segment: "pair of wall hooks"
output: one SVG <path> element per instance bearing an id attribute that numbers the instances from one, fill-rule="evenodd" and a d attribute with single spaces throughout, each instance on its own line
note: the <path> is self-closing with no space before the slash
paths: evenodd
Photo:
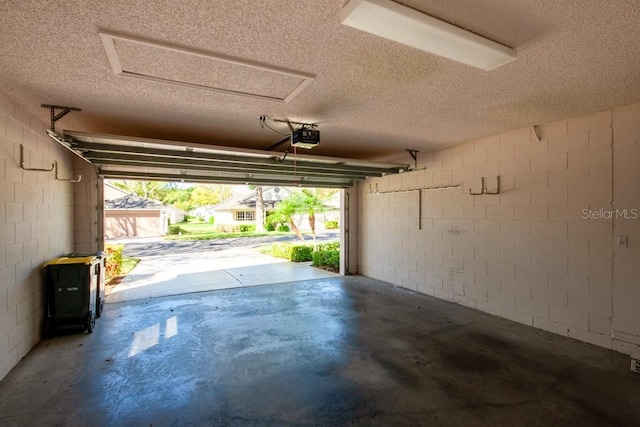
<path id="1" fill-rule="evenodd" d="M 495 195 L 500 193 L 500 177 L 499 174 L 496 178 L 496 190 L 494 191 L 488 191 L 488 190 L 485 177 L 481 177 L 481 191 L 477 193 L 473 193 L 471 188 L 469 188 L 468 193 L 469 191 L 469 195 Z"/>
<path id="2" fill-rule="evenodd" d="M 58 166 L 57 161 L 54 161 L 49 169 L 45 168 L 33 168 L 25 166 L 24 155 L 24 148 L 22 144 L 20 146 L 20 167 L 24 170 L 28 171 L 47 172 L 55 171 L 55 179 L 58 181 L 77 183 L 81 181 L 83 175 L 78 175 L 77 179 L 69 179 L 59 178 L 58 173 Z"/>

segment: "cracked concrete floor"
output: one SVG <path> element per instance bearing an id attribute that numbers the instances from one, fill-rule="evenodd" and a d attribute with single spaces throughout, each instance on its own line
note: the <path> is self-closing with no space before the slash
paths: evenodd
<path id="1" fill-rule="evenodd" d="M 93 334 L 71 334 L 42 341 L 0 384 L 0 426 L 138 426 L 283 425 L 534 426 L 640 426 L 640 376 L 631 372 L 627 356 L 521 325 L 364 277 L 338 277 L 247 288 L 240 288 L 109 304 Z"/>

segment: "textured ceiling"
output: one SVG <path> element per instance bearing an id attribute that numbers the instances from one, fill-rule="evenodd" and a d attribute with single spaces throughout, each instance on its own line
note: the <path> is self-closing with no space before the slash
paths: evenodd
<path id="1" fill-rule="evenodd" d="M 640 101 L 640 8 L 635 0 L 585 0 L 580 2 L 549 0 L 405 0 L 401 3 L 517 49 L 518 59 L 492 71 L 486 72 L 379 38 L 340 24 L 339 13 L 348 0 L 210 1 L 47 1 L 19 0 L 0 2 L 0 90 L 46 121 L 50 112 L 40 108 L 41 102 L 82 108 L 82 112 L 69 114 L 57 123 L 58 132 L 67 129 L 263 149 L 280 140 L 281 136 L 259 126 L 259 115 L 319 124 L 322 145 L 308 154 L 374 159 L 404 152 L 404 148 L 427 150 L 550 121 Z M 316 75 L 315 79 L 289 103 L 242 97 L 117 76 L 113 72 L 99 36 L 100 29 L 259 62 Z M 123 51 L 123 60 L 139 71 L 208 84 L 222 74 L 228 87 L 261 90 L 280 96 L 291 87 L 286 79 L 270 80 L 258 72 L 236 72 L 228 66 L 207 67 L 207 59 L 180 58 L 180 54 L 154 55 L 153 49 L 128 46 Z M 173 68 L 161 66 L 170 59 Z"/>

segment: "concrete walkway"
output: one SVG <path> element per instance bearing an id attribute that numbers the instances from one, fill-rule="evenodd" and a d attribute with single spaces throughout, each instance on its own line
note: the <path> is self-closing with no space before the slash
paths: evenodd
<path id="1" fill-rule="evenodd" d="M 145 238 L 125 240 L 125 254 L 129 256 L 140 257 L 141 261 L 125 278 L 120 284 L 108 290 L 106 302 L 109 303 L 182 294 L 286 282 L 334 277 L 339 275 L 310 266 L 310 263 L 294 263 L 259 253 L 253 248 L 266 245 L 270 241 L 263 238 L 218 239 L 207 241 L 167 241 L 160 238 Z"/>

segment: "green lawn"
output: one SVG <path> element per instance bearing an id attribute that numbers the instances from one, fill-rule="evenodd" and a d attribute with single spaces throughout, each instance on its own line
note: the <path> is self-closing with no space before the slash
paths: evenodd
<path id="1" fill-rule="evenodd" d="M 207 222 L 192 221 L 190 220 L 187 222 L 177 223 L 178 226 L 187 233 L 197 234 L 202 233 L 211 233 L 216 232 L 215 224 L 210 224 Z"/>
<path id="2" fill-rule="evenodd" d="M 279 232 L 275 231 L 258 233 L 254 232 L 226 232 L 218 231 L 215 224 L 210 224 L 207 222 L 201 222 L 196 219 L 190 219 L 186 222 L 176 223 L 175 225 L 179 226 L 182 234 L 180 235 L 164 235 L 165 240 L 205 240 L 223 238 L 251 237 L 274 236 L 291 235 L 295 233 L 290 231 L 286 232 Z M 310 231 L 305 230 L 301 233 L 306 236 L 312 235 Z M 247 225 L 252 225 L 252 223 L 247 223 Z"/>
<path id="3" fill-rule="evenodd" d="M 109 286 L 113 286 L 119 283 L 127 274 L 131 272 L 140 261 L 140 258 L 136 258 L 123 256 L 122 261 L 120 273 L 118 276 L 112 277 L 107 276 L 105 285 Z"/>
<path id="4" fill-rule="evenodd" d="M 136 265 L 140 262 L 140 258 L 136 258 L 123 256 L 121 271 L 121 276 L 125 276 L 134 269 Z"/>
<path id="5" fill-rule="evenodd" d="M 167 240 L 205 240 L 223 238 L 250 237 L 274 236 L 285 235 L 291 235 L 291 232 L 265 232 L 261 233 L 251 232 L 219 232 L 215 231 L 211 232 L 204 232 L 197 232 L 192 234 L 174 235 L 168 235 L 163 237 Z"/>

